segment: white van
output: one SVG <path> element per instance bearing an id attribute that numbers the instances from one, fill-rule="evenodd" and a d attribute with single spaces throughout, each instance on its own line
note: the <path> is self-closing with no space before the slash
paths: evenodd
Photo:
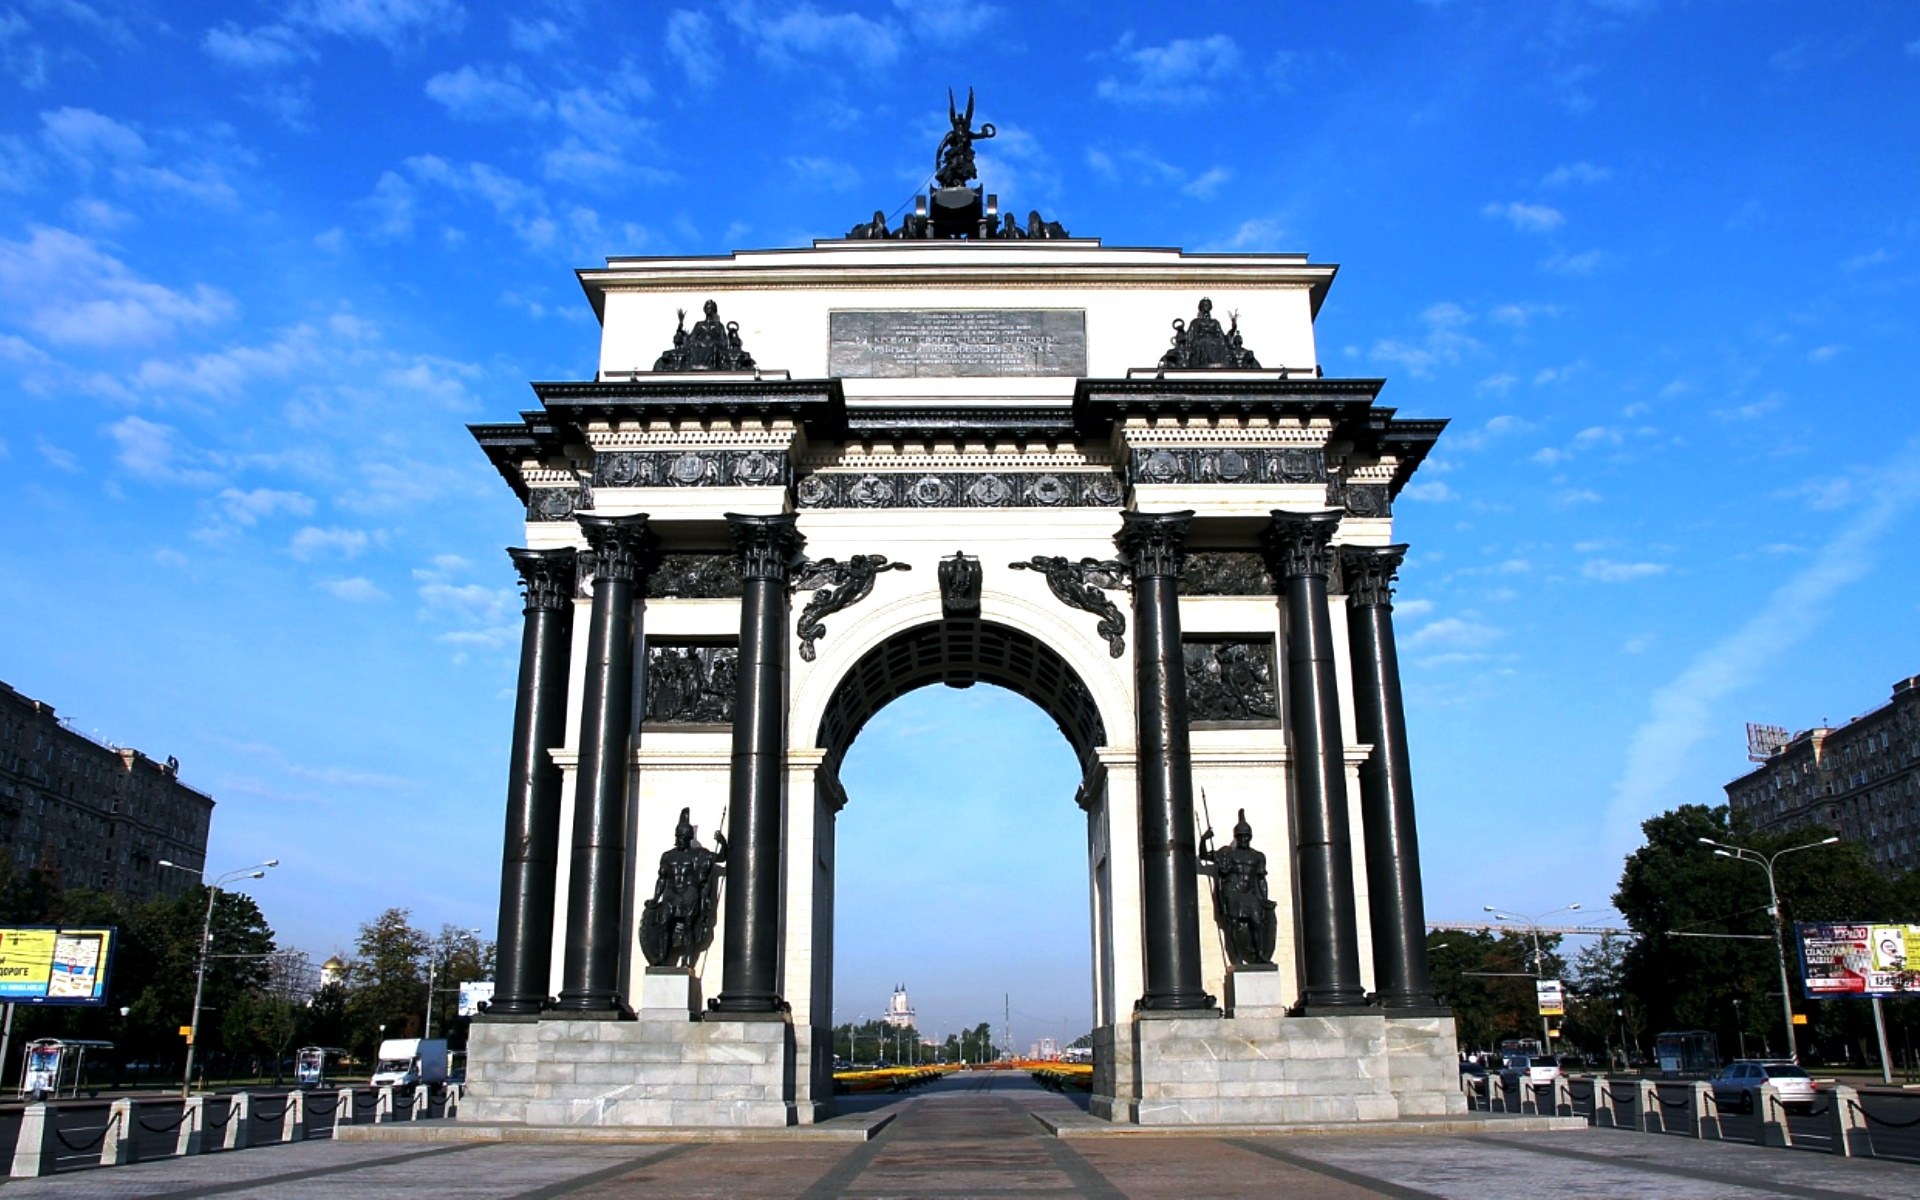
<path id="1" fill-rule="evenodd" d="M 371 1086 L 409 1086 L 421 1084 L 444 1084 L 447 1079 L 448 1051 L 445 1039 L 388 1039 L 380 1043 L 376 1068 L 370 1079 Z"/>

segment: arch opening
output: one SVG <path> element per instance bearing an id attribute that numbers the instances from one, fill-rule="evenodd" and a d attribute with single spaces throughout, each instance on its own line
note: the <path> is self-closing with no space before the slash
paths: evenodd
<path id="1" fill-rule="evenodd" d="M 828 768 L 836 774 L 849 746 L 875 713 L 897 697 L 937 682 L 959 689 L 984 681 L 1002 686 L 1035 703 L 1054 721 L 1073 749 L 1084 773 L 1093 767 L 1095 750 L 1107 742 L 1103 719 L 1090 692 L 1073 668 L 1056 652 L 1026 632 L 992 621 L 951 618 L 919 626 L 891 637 L 865 654 L 838 683 L 821 719 L 816 744 L 824 749 Z"/>

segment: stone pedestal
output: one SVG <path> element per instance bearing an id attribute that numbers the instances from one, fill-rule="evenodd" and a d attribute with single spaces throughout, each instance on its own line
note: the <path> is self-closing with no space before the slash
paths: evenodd
<path id="1" fill-rule="evenodd" d="M 1390 1018 L 1373 1013 L 1322 1017 L 1250 1016 L 1238 1008 L 1234 1017 L 1146 1019 L 1096 1031 L 1096 1067 L 1090 1113 L 1113 1121 L 1148 1126 L 1209 1125 L 1273 1125 L 1394 1120 L 1405 1117 L 1464 1113 L 1466 1102 L 1458 1087 L 1454 1026 L 1451 1017 Z M 1244 1004 L 1248 987 L 1259 991 L 1259 971 L 1235 974 Z"/>
<path id="2" fill-rule="evenodd" d="M 799 1123 L 794 1094 L 795 1047 L 793 1027 L 785 1020 L 690 1021 L 685 983 L 660 975 L 663 989 L 669 981 L 679 985 L 677 1007 L 647 1010 L 638 1021 L 544 1020 L 535 1023 L 475 1022 L 469 1041 L 469 1075 L 461 1116 L 468 1121 L 522 1123 L 530 1126 L 693 1127 L 782 1127 Z"/>
<path id="3" fill-rule="evenodd" d="M 659 1019 L 693 1020 L 702 1010 L 700 983 L 690 969 L 673 967 L 648 967 L 642 978 L 640 995 L 636 998 L 636 1008 L 642 1020 Z"/>
<path id="4" fill-rule="evenodd" d="M 1276 1017 L 1284 1015 L 1290 1003 L 1281 989 L 1281 977 L 1277 968 L 1271 965 L 1241 965 L 1228 968 L 1225 992 L 1225 1002 L 1229 1015 L 1241 1017 Z"/>

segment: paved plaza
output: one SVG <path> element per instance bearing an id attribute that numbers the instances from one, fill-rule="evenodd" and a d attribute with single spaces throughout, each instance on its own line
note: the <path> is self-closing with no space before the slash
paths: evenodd
<path id="1" fill-rule="evenodd" d="M 679 1143 L 312 1142 L 6 1182 L 4 1200 L 46 1196 L 176 1200 L 203 1197 L 352 1200 L 450 1196 L 506 1200 L 727 1197 L 731 1200 L 924 1197 L 1029 1199 L 1087 1197 L 1137 1200 L 1391 1197 L 1496 1200 L 1509 1197 L 1658 1197 L 1674 1200 L 1745 1197 L 1894 1197 L 1920 1193 L 1920 1166 L 1607 1130 L 1263 1136 L 1210 1136 L 1133 1133 L 1053 1137 L 1041 1120 L 1076 1127 L 1077 1105 L 1015 1073 L 973 1074 L 945 1080 L 911 1096 L 871 1103 L 873 1111 L 898 1114 L 869 1142 L 783 1140 Z"/>

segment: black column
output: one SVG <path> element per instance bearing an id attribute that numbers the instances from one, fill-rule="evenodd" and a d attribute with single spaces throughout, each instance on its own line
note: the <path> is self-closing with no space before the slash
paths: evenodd
<path id="1" fill-rule="evenodd" d="M 514 548 L 508 551 L 521 577 L 524 594 L 524 624 L 510 763 L 497 939 L 496 990 L 488 1015 L 517 1017 L 537 1015 L 546 1003 L 550 978 L 562 774 L 548 751 L 565 743 L 566 689 L 577 567 L 574 549 L 535 550 Z"/>
<path id="2" fill-rule="evenodd" d="M 1358 740 L 1374 747 L 1359 771 L 1365 857 L 1369 889 L 1376 1003 L 1387 1010 L 1437 1008 L 1429 974 L 1423 900 L 1405 720 L 1391 612 L 1392 582 L 1408 547 L 1396 545 L 1382 548 L 1341 548 L 1342 575 L 1348 593 L 1349 627 Z"/>
<path id="3" fill-rule="evenodd" d="M 644 513 L 618 517 L 587 514 L 577 517 L 591 552 L 593 591 L 575 797 L 566 940 L 561 993 L 552 1008 L 568 1016 L 621 1014 L 625 1007 L 618 976 L 623 941 L 620 915 L 626 872 L 631 737 L 635 707 L 634 652 L 639 631 L 635 605 L 638 584 L 643 581 L 648 519 Z"/>
<path id="4" fill-rule="evenodd" d="M 1197 874 L 1187 696 L 1177 588 L 1192 511 L 1166 514 L 1122 513 L 1123 527 L 1114 539 L 1131 566 L 1136 629 L 1135 656 L 1140 848 L 1142 863 L 1145 993 L 1138 1006 L 1142 1011 L 1212 1009 L 1214 998 L 1202 991 Z"/>
<path id="5" fill-rule="evenodd" d="M 785 1006 L 777 992 L 785 751 L 788 580 L 804 545 L 792 514 L 754 516 L 726 515 L 741 560 L 743 585 L 731 767 L 725 909 L 725 943 L 721 993 L 710 1005 L 717 1015 L 779 1012 Z"/>
<path id="6" fill-rule="evenodd" d="M 1293 785 L 1293 819 L 1304 971 L 1300 1008 L 1308 1012 L 1362 1006 L 1367 1001 L 1360 979 L 1357 928 L 1337 677 L 1327 593 L 1330 541 L 1342 514 L 1274 512 L 1263 538 L 1272 574 L 1283 583 L 1287 618 L 1287 727 Z"/>

